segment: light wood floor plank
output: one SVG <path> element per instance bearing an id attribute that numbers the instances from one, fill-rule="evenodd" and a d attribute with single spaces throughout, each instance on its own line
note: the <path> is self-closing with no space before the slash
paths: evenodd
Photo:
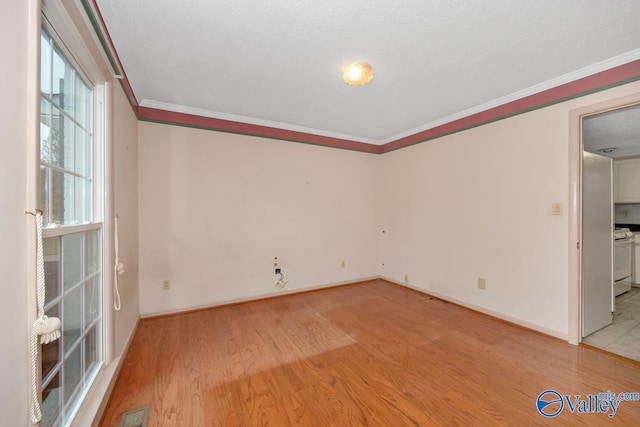
<path id="1" fill-rule="evenodd" d="M 540 391 L 553 388 L 561 393 L 584 396 L 610 390 L 616 392 L 640 392 L 640 365 L 586 347 L 570 345 L 561 341 L 381 280 L 141 321 L 100 425 L 118 427 L 121 413 L 150 404 L 149 426 L 167 427 L 198 426 L 392 426 L 547 425 L 549 421 L 538 413 L 534 404 Z M 640 425 L 640 402 L 622 402 L 614 420 L 603 414 L 572 414 L 566 409 L 552 421 L 555 426 Z"/>

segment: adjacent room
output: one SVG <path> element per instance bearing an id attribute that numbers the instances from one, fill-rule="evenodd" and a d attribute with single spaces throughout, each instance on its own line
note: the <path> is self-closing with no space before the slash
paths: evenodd
<path id="1" fill-rule="evenodd" d="M 112 426 L 545 425 L 634 425 L 640 417 L 640 36 L 639 1 L 409 1 L 398 4 L 356 0 L 294 1 L 9 0 L 2 6 L 0 44 L 11 65 L 3 68 L 0 86 L 8 98 L 0 118 L 5 143 L 0 162 L 0 236 L 5 295 L 0 301 L 0 338 L 3 342 L 0 426 Z"/>
<path id="2" fill-rule="evenodd" d="M 583 332 L 583 342 L 635 360 L 640 360 L 640 253 L 639 198 L 636 190 L 640 177 L 637 172 L 640 158 L 640 105 L 636 105 L 605 112 L 584 118 L 583 135 L 585 153 L 583 191 L 585 202 L 583 209 L 588 211 L 589 224 L 585 227 L 587 238 L 582 240 L 589 244 L 589 261 L 583 271 L 583 280 L 592 292 L 593 299 L 600 303 L 591 305 L 583 314 L 590 328 Z M 604 232 L 613 230 L 614 241 L 606 239 Z M 598 283 L 611 283 L 610 293 L 608 286 L 600 287 Z M 602 230 L 602 238 L 592 238 Z"/>

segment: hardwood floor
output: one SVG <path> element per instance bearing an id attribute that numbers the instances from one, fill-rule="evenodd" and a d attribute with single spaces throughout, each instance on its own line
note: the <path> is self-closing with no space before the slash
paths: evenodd
<path id="1" fill-rule="evenodd" d="M 557 417 L 549 420 L 538 413 L 535 399 L 547 388 L 563 394 L 587 396 L 601 392 L 640 392 L 640 365 L 585 347 L 578 347 L 384 281 L 378 280 L 347 286 L 141 321 L 101 424 L 118 427 L 121 413 L 150 404 L 149 426 L 317 426 L 546 425 L 640 425 L 640 401 L 621 402 L 613 419 L 604 414 L 571 413 L 567 404 Z"/>

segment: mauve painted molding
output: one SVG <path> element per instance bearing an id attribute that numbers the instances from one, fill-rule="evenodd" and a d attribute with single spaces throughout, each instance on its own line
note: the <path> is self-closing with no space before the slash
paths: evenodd
<path id="1" fill-rule="evenodd" d="M 126 75 L 125 71 L 104 20 L 99 8 L 95 0 L 91 0 L 93 10 L 85 0 L 81 0 L 84 9 L 88 16 L 91 23 L 113 69 L 117 72 L 119 69 L 122 76 L 120 80 L 121 85 L 129 101 L 135 112 L 138 105 L 134 92 Z M 97 13 L 94 15 L 93 11 L 94 9 Z"/>
<path id="2" fill-rule="evenodd" d="M 256 136 L 331 147 L 378 154 L 385 153 L 499 120 L 534 110 L 640 79 L 640 59 L 592 75 L 548 89 L 502 105 L 398 139 L 380 146 L 361 142 L 271 127 L 181 113 L 139 106 L 96 1 L 90 0 L 98 16 L 94 18 L 90 7 L 84 7 L 98 35 L 103 33 L 104 37 L 99 37 L 107 52 L 113 52 L 118 67 L 122 72 L 123 78 L 121 84 L 139 120 Z M 102 24 L 98 26 L 97 19 Z M 88 0 L 82 0 L 83 4 Z"/>
<path id="3" fill-rule="evenodd" d="M 499 120 L 595 92 L 640 79 L 640 59 L 534 94 L 412 135 L 379 146 L 371 144 L 264 126 L 169 111 L 137 106 L 137 115 L 140 120 L 180 125 L 205 129 L 264 137 L 379 154 L 385 153 Z"/>
<path id="4" fill-rule="evenodd" d="M 140 120 L 163 123 L 241 134 L 298 142 L 373 153 L 381 153 L 381 146 L 354 141 L 277 128 L 201 116 L 146 107 L 138 106 L 137 113 Z"/>
<path id="5" fill-rule="evenodd" d="M 382 153 L 384 153 L 460 131 L 523 113 L 554 104 L 636 80 L 640 80 L 640 59 L 583 78 L 554 87 L 463 118 L 393 141 L 383 145 Z"/>

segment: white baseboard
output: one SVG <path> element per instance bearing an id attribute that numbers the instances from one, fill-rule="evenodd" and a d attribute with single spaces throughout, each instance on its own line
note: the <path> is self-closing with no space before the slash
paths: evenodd
<path id="1" fill-rule="evenodd" d="M 435 297 L 470 309 L 523 327 L 566 341 L 568 341 L 568 334 L 545 328 L 533 323 L 498 312 L 473 304 L 467 302 L 432 290 L 424 289 L 405 283 L 384 276 L 380 276 L 381 279 L 409 288 L 424 294 L 430 295 Z"/>
<path id="2" fill-rule="evenodd" d="M 371 280 L 379 279 L 380 275 L 353 279 L 346 282 L 337 282 L 314 286 L 292 289 L 285 289 L 277 291 L 240 298 L 228 299 L 206 304 L 194 306 L 190 306 L 177 309 L 145 313 L 141 313 L 141 318 L 146 318 L 163 316 L 167 315 L 184 313 L 186 312 L 211 308 L 227 305 L 253 301 L 287 295 L 341 286 L 348 285 Z"/>
<path id="3" fill-rule="evenodd" d="M 121 355 L 117 356 L 109 364 L 104 364 L 74 418 L 71 424 L 72 427 L 84 427 L 88 426 L 97 427 L 100 422 L 108 403 L 123 363 L 124 359 L 128 352 L 140 322 L 139 317 L 135 325 L 130 333 Z"/>
<path id="4" fill-rule="evenodd" d="M 139 325 L 140 319 L 174 314 L 257 300 L 341 286 L 378 279 L 384 280 L 470 309 L 547 335 L 567 341 L 568 335 L 516 318 L 466 302 L 442 293 L 424 289 L 383 276 L 371 276 L 348 281 L 331 283 L 303 288 L 273 292 L 241 298 L 230 299 L 204 305 L 192 306 L 174 310 L 170 310 L 141 314 L 130 334 L 122 354 L 109 363 L 103 366 L 101 371 L 88 393 L 84 402 L 75 417 L 71 425 L 77 427 L 98 426 L 105 410 L 122 365 L 124 358 L 128 352 L 131 344 Z"/>

